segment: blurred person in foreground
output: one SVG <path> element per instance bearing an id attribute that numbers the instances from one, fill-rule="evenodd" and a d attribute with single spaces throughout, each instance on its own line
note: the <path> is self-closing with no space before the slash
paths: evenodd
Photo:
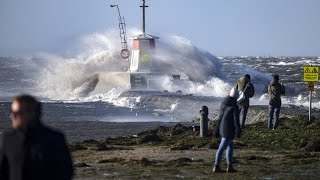
<path id="1" fill-rule="evenodd" d="M 219 117 L 217 125 L 214 134 L 217 138 L 221 136 L 221 141 L 218 149 L 216 153 L 215 162 L 215 164 L 213 170 L 214 173 L 223 172 L 220 167 L 222 156 L 226 149 L 227 171 L 228 173 L 233 172 L 237 172 L 233 167 L 232 162 L 233 164 L 233 151 L 234 145 L 233 140 L 235 136 L 236 133 L 239 138 L 240 138 L 241 134 L 241 130 L 239 120 L 239 108 L 237 104 L 237 99 L 239 95 L 239 92 L 234 88 L 230 91 L 230 95 L 225 98 L 221 104 Z"/>
<path id="2" fill-rule="evenodd" d="M 41 121 L 41 113 L 42 108 L 41 103 L 37 101 L 34 97 L 27 95 L 22 95 L 17 97 L 13 100 L 11 108 L 12 130 L 8 131 L 3 134 L 2 145 L 0 151 L 0 180 L 68 180 L 72 179 L 73 173 L 73 165 L 69 150 L 66 144 L 65 138 L 63 134 L 49 128 L 44 125 Z"/>
<path id="3" fill-rule="evenodd" d="M 268 129 L 270 130 L 276 130 L 279 124 L 279 118 L 281 106 L 281 95 L 285 94 L 285 86 L 279 83 L 279 76 L 274 74 L 272 82 L 270 83 L 268 87 L 269 99 L 269 110 Z M 275 114 L 275 120 L 273 124 L 273 117 Z"/>

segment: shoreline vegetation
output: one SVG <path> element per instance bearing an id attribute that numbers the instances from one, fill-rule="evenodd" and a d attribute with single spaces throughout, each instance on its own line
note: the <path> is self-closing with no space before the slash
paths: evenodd
<path id="1" fill-rule="evenodd" d="M 141 132 L 136 135 L 108 138 L 101 140 L 90 139 L 83 141 L 69 143 L 76 169 L 76 174 L 75 179 L 103 179 L 107 178 L 124 179 L 179 179 L 183 178 L 192 179 L 212 178 L 223 179 L 312 179 L 317 179 L 320 174 L 320 123 L 316 116 L 313 121 L 309 122 L 307 117 L 298 113 L 300 108 L 296 107 L 287 108 L 291 111 L 285 110 L 280 119 L 280 127 L 275 131 L 271 131 L 267 129 L 267 121 L 266 117 L 267 109 L 262 109 L 262 107 L 255 107 L 250 110 L 253 115 L 260 111 L 259 119 L 246 127 L 241 138 L 235 138 L 234 165 L 238 172 L 230 174 L 225 173 L 217 174 L 213 174 L 212 170 L 214 159 L 214 155 L 219 144 L 219 140 L 210 136 L 206 138 L 200 138 L 198 131 L 191 126 L 178 123 L 171 126 L 161 126 Z M 215 123 L 210 123 L 210 129 L 214 129 Z M 226 168 L 225 161 L 223 161 L 222 168 Z"/>

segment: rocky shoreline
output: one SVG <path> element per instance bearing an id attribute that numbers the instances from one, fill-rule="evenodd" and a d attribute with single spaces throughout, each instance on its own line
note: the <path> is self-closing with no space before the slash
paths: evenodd
<path id="1" fill-rule="evenodd" d="M 313 114 L 313 121 L 309 122 L 307 116 L 307 109 L 303 107 L 290 106 L 282 109 L 279 129 L 274 132 L 267 130 L 267 106 L 254 106 L 249 110 L 248 119 L 248 125 L 240 139 L 235 139 L 234 166 L 240 172 L 232 174 L 213 174 L 212 169 L 215 153 L 220 140 L 211 137 L 199 138 L 199 133 L 191 127 L 198 124 L 197 120 L 182 123 L 164 122 L 131 122 L 122 123 L 91 121 L 80 122 L 70 121 L 45 121 L 46 124 L 54 128 L 62 130 L 66 135 L 76 168 L 75 179 L 83 180 L 88 179 L 202 179 L 216 178 L 221 179 L 317 179 L 320 175 L 320 132 L 319 111 L 315 110 Z M 211 132 L 215 125 L 214 121 L 218 111 L 210 108 L 210 126 Z M 0 133 L 10 127 L 10 120 L 0 122 Z M 226 167 L 225 160 L 222 168 Z"/>
<path id="2" fill-rule="evenodd" d="M 160 126 L 156 128 L 138 133 L 137 135 L 113 138 L 108 138 L 98 141 L 93 139 L 80 142 L 74 142 L 70 144 L 76 167 L 76 179 L 102 179 L 106 178 L 125 179 L 179 179 L 183 178 L 192 179 L 209 179 L 214 177 L 220 178 L 245 179 L 316 179 L 320 174 L 319 170 L 320 160 L 320 123 L 316 121 L 309 122 L 306 116 L 284 114 L 281 118 L 279 130 L 273 131 L 266 130 L 266 121 L 258 122 L 248 125 L 240 139 L 235 139 L 235 144 L 234 165 L 240 172 L 232 174 L 212 174 L 212 168 L 215 152 L 219 144 L 219 140 L 211 137 L 203 138 L 199 138 L 199 132 L 194 130 L 191 126 L 186 126 L 181 124 L 177 124 L 172 126 Z M 215 124 L 211 123 L 211 130 Z"/>

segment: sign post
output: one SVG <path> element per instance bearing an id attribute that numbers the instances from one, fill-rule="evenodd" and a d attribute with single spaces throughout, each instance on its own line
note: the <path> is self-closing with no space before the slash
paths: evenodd
<path id="1" fill-rule="evenodd" d="M 311 115 L 312 107 L 312 93 L 314 90 L 315 81 L 316 83 L 319 79 L 318 80 L 319 74 L 319 67 L 317 66 L 304 66 L 304 81 L 307 82 L 308 82 L 309 100 L 309 121 L 311 121 L 312 113 Z"/>

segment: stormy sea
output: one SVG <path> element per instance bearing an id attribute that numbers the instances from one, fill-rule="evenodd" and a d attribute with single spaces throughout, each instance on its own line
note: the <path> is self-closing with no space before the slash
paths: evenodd
<path id="1" fill-rule="evenodd" d="M 163 71 L 181 74 L 181 82 L 176 84 L 170 76 L 163 75 L 154 89 L 148 89 L 130 90 L 127 86 L 117 87 L 110 87 L 103 79 L 103 73 L 125 71 L 124 63 L 119 54 L 118 38 L 114 37 L 115 31 L 108 31 L 104 33 L 85 36 L 79 40 L 79 46 L 64 54 L 38 53 L 31 55 L 22 56 L 0 57 L 0 121 L 9 122 L 10 103 L 14 96 L 22 93 L 33 94 L 44 103 L 44 120 L 50 122 L 58 122 L 67 124 L 69 122 L 108 122 L 112 127 L 124 122 L 129 123 L 143 122 L 154 123 L 154 126 L 165 123 L 180 122 L 189 122 L 199 116 L 199 108 L 206 104 L 209 108 L 218 110 L 221 100 L 244 74 L 250 74 L 257 93 L 251 100 L 251 105 L 268 105 L 267 87 L 271 80 L 273 74 L 278 74 L 282 83 L 286 86 L 286 94 L 283 98 L 283 106 L 299 106 L 306 109 L 308 105 L 308 96 L 307 85 L 303 80 L 303 65 L 320 65 L 320 57 L 252 57 L 248 56 L 234 57 L 229 56 L 223 57 L 218 57 L 211 53 L 199 48 L 186 38 L 178 36 L 163 37 L 157 44 L 157 52 L 154 56 L 160 67 L 164 66 Z M 320 97 L 317 90 L 320 87 L 316 84 L 314 95 L 313 108 L 320 108 Z M 117 128 L 109 134 L 115 137 L 119 133 Z M 215 113 L 211 113 L 210 118 L 214 119 Z M 131 36 L 135 34 L 134 30 L 130 30 Z M 100 77 L 96 80 L 92 80 L 92 77 Z M 139 131 L 140 125 L 135 127 Z"/>

